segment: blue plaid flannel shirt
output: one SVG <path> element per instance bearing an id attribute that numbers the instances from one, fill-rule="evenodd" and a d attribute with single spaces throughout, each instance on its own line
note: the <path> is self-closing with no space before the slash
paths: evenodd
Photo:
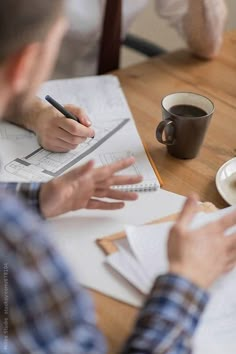
<path id="1" fill-rule="evenodd" d="M 89 353 L 98 354 L 106 353 L 106 347 L 105 340 L 96 325 L 93 305 L 89 295 L 76 281 L 64 262 L 61 256 L 54 248 L 48 239 L 48 229 L 46 223 L 37 215 L 27 208 L 23 202 L 8 193 L 0 193 L 0 320 L 0 353 L 17 354 L 73 354 L 85 354 Z M 191 353 L 191 339 L 208 299 L 209 295 L 185 279 L 172 274 L 167 274 L 157 278 L 152 290 L 139 314 L 138 318 L 131 335 L 121 350 L 122 354 L 134 353 L 151 354 L 184 354 Z M 22 194 L 32 199 L 29 205 L 38 206 L 38 200 L 33 202 L 33 198 L 38 198 L 39 185 L 32 185 Z"/>
<path id="2" fill-rule="evenodd" d="M 40 213 L 39 196 L 40 189 L 41 183 L 32 182 L 30 183 L 14 183 L 12 182 L 8 183 L 0 182 L 0 191 L 8 191 L 15 195 L 16 195 L 24 199 L 25 203 L 27 203 L 27 205 L 35 210 Z"/>

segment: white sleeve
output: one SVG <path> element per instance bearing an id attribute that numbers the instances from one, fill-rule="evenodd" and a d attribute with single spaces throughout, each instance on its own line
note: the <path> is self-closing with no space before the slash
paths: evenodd
<path id="1" fill-rule="evenodd" d="M 174 27 L 186 40 L 190 48 L 196 54 L 203 57 L 210 57 L 214 55 L 218 52 L 221 45 L 224 31 L 227 14 L 227 9 L 225 0 L 156 0 L 156 8 L 160 16 L 168 21 L 170 25 Z"/>
<path id="2" fill-rule="evenodd" d="M 156 9 L 159 15 L 164 19 L 168 21 L 170 25 L 174 27 L 177 31 L 181 33 L 181 35 L 184 35 L 183 24 L 183 19 L 186 14 L 187 14 L 188 10 L 188 0 L 156 0 Z M 198 1 L 200 0 L 196 0 L 194 1 Z"/>

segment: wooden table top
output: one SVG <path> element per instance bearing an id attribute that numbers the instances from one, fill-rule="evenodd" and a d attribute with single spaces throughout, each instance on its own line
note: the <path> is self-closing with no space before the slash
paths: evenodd
<path id="1" fill-rule="evenodd" d="M 227 206 L 216 190 L 215 183 L 216 172 L 223 163 L 236 156 L 236 31 L 226 33 L 223 47 L 219 56 L 210 62 L 198 59 L 185 50 L 177 51 L 116 72 L 120 80 L 137 125 L 139 132 L 149 151 L 164 181 L 163 189 L 187 196 L 192 191 L 197 192 L 202 201 L 210 201 L 220 208 Z M 165 95 L 179 91 L 187 91 L 199 93 L 210 98 L 215 103 L 215 112 L 199 155 L 194 160 L 180 160 L 168 155 L 165 146 L 157 142 L 155 136 L 156 127 L 161 119 L 161 100 Z M 134 319 L 137 313 L 137 309 L 92 291 L 96 304 L 99 326 L 107 338 L 109 345 L 109 353 L 114 354 L 118 352 L 131 330 Z"/>

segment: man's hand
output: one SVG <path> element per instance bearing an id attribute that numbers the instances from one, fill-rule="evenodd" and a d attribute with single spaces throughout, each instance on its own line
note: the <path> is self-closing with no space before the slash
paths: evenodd
<path id="1" fill-rule="evenodd" d="M 36 96 L 34 102 L 30 110 L 21 115 L 12 115 L 5 117 L 5 120 L 23 127 L 34 132 L 37 135 L 40 145 L 47 150 L 54 152 L 67 152 L 74 149 L 88 138 L 94 137 L 95 133 L 91 127 L 91 123 L 85 112 L 81 109 L 72 105 L 66 105 L 65 108 L 76 116 L 77 116 L 81 124 L 71 119 L 66 118 L 56 109 L 37 97 Z"/>
<path id="2" fill-rule="evenodd" d="M 226 229 L 236 224 L 236 211 L 229 214 L 214 222 L 212 222 L 194 231 L 189 230 L 190 224 L 197 211 L 197 204 L 196 197 L 193 196 L 188 198 L 176 223 L 173 227 L 170 232 L 168 244 L 168 254 L 170 265 L 170 272 L 178 274 L 187 278 L 202 288 L 207 288 L 221 275 L 233 269 L 236 264 L 236 233 L 228 237 L 223 236 Z"/>
<path id="3" fill-rule="evenodd" d="M 120 185 L 135 184 L 143 181 L 141 176 L 116 175 L 116 173 L 134 164 L 134 158 L 128 158 L 106 166 L 98 168 L 94 168 L 92 162 L 90 162 L 44 184 L 41 187 L 39 199 L 41 211 L 44 217 L 53 217 L 71 211 L 83 208 L 92 209 L 112 210 L 119 209 L 124 207 L 124 200 L 129 201 L 136 200 L 138 196 L 137 193 L 123 191 L 112 189 L 111 186 Z M 99 198 L 108 198 L 117 201 L 104 201 Z"/>
<path id="4" fill-rule="evenodd" d="M 37 136 L 40 144 L 44 149 L 55 152 L 67 152 L 74 149 L 88 138 L 92 138 L 95 134 L 94 130 L 91 127 L 91 123 L 88 117 L 85 112 L 81 109 L 72 105 L 66 105 L 65 108 L 70 112 L 74 114 L 79 119 L 80 123 L 77 122 L 71 119 L 66 118 L 59 112 L 53 107 L 49 106 L 44 106 L 44 108 L 37 112 L 37 116 L 33 126 L 33 130 Z"/>

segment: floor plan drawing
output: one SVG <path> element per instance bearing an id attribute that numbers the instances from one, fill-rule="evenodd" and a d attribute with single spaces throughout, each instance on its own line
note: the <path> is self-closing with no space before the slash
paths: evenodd
<path id="1" fill-rule="evenodd" d="M 89 138 L 83 143 L 76 147 L 78 148 L 67 153 L 53 153 L 43 149 L 44 148 L 39 148 L 33 151 L 33 152 L 22 158 L 16 158 L 4 167 L 7 172 L 27 181 L 46 181 L 53 177 L 57 177 L 83 159 L 94 151 L 112 136 L 126 125 L 131 120 L 128 118 L 126 119 L 120 119 L 105 121 L 99 126 L 94 125 L 95 135 L 93 139 Z"/>
<path id="2" fill-rule="evenodd" d="M 44 100 L 46 95 L 50 95 L 62 105 L 71 104 L 83 108 L 88 116 L 95 133 L 94 138 L 88 138 L 75 149 L 65 153 L 55 153 L 45 150 L 40 146 L 36 135 L 6 122 L 0 124 L 0 155 L 1 160 L 0 171 L 0 182 L 45 182 L 60 175 L 77 166 L 86 162 L 90 159 L 94 160 L 96 167 L 104 166 L 132 155 L 135 160 L 133 165 L 117 173 L 121 175 L 127 175 L 142 176 L 142 181 L 134 185 L 122 185 L 112 186 L 116 189 L 142 192 L 159 190 L 160 186 L 159 177 L 155 174 L 156 168 L 147 155 L 122 88 L 119 79 L 112 75 L 102 75 L 82 78 L 77 78 L 61 80 L 54 80 L 44 83 L 37 94 L 40 99 Z"/>

